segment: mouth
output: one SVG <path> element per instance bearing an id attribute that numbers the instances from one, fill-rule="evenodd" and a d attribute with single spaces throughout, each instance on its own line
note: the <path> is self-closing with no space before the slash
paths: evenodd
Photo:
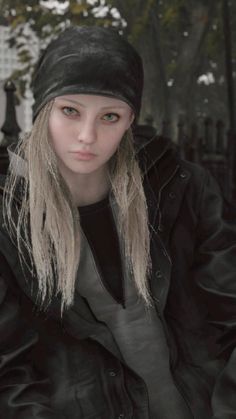
<path id="1" fill-rule="evenodd" d="M 80 160 L 87 161 L 91 160 L 97 156 L 94 153 L 78 151 L 73 151 L 75 152 L 71 152 L 71 153 L 76 160 Z"/>

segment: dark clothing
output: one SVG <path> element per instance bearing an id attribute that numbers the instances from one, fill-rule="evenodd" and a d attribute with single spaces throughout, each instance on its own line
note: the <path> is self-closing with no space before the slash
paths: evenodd
<path id="1" fill-rule="evenodd" d="M 110 209 L 109 196 L 97 203 L 79 208 L 80 218 L 80 223 L 83 231 L 88 239 L 90 247 L 93 249 L 93 253 L 96 263 L 97 268 L 99 269 L 100 275 L 106 288 L 117 302 L 124 304 L 123 285 L 123 279 L 121 255 L 119 244 L 118 236 L 113 218 L 112 210 Z"/>
<path id="2" fill-rule="evenodd" d="M 139 150 L 140 165 L 144 173 L 144 186 L 148 204 L 151 233 L 151 253 L 153 266 L 150 285 L 157 315 L 162 323 L 170 353 L 170 368 L 175 383 L 191 412 L 191 417 L 195 419 L 236 419 L 236 350 L 236 225 L 227 225 L 222 219 L 222 201 L 217 187 L 211 176 L 198 166 L 179 159 L 171 144 L 163 138 L 156 138 Z M 1 266 L 0 291 L 0 411 L 3 419 L 50 419 L 114 419 L 118 418 L 149 419 L 148 401 L 145 383 L 124 361 L 111 333 L 104 323 L 96 319 L 85 298 L 76 291 L 74 305 L 60 318 L 60 301 L 56 297 L 45 314 L 37 308 L 37 291 L 36 282 L 26 268 L 24 274 L 20 265 L 15 244 L 11 242 L 6 233 L 2 222 L 0 233 Z"/>
<path id="3" fill-rule="evenodd" d="M 97 321 L 102 322 L 109 330 L 120 353 L 120 357 L 125 363 L 130 368 L 142 378 L 147 389 L 149 403 L 150 419 L 160 418 L 165 419 L 191 419 L 192 416 L 181 394 L 176 387 L 170 370 L 168 345 L 161 321 L 154 306 L 147 309 L 138 294 L 127 263 L 116 264 L 123 249 L 121 236 L 119 238 L 120 250 L 113 266 L 118 268 L 118 275 L 115 275 L 115 279 L 122 284 L 123 294 L 123 305 L 119 304 L 110 291 L 113 287 L 106 283 L 112 284 L 112 276 L 107 282 L 106 275 L 101 275 L 101 266 L 109 265 L 105 252 L 101 252 L 96 246 L 97 238 L 94 240 L 96 229 L 99 233 L 101 226 L 95 222 L 104 223 L 104 232 L 107 236 L 106 240 L 112 238 L 115 228 L 115 220 L 117 216 L 117 207 L 112 197 L 109 203 L 89 206 L 94 215 L 93 222 L 86 225 L 86 236 L 83 232 L 81 239 L 81 251 L 80 255 L 81 261 L 78 269 L 76 285 L 77 292 L 86 300 Z M 100 240 L 100 248 L 105 244 Z M 102 216 L 106 214 L 106 223 Z M 99 212 L 95 209 L 99 206 Z M 101 230 L 100 238 L 103 237 Z M 121 274 L 122 278 L 117 277 Z M 166 402 L 168 396 L 168 404 Z"/>

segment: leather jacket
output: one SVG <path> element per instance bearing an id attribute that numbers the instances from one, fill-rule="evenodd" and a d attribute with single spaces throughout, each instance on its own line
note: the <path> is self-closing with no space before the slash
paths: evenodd
<path id="1" fill-rule="evenodd" d="M 156 137 L 148 141 L 139 142 L 138 158 L 144 174 L 144 186 L 147 199 L 151 229 L 151 243 L 152 273 L 150 277 L 150 288 L 155 304 L 157 315 L 161 318 L 170 350 L 170 368 L 177 387 L 186 401 L 193 419 L 236 419 L 236 319 L 236 226 L 225 222 L 222 217 L 223 204 L 220 192 L 213 178 L 201 167 L 180 159 L 174 147 L 167 139 Z M 40 311 L 37 302 L 37 285 L 27 268 L 21 266 L 15 244 L 8 238 L 1 215 L 0 236 L 0 405 L 1 417 L 5 419 L 66 419 L 123 419 L 149 419 L 148 401 L 145 384 L 140 377 L 124 363 L 111 333 L 104 324 L 96 321 L 85 300 L 76 292 L 73 306 L 61 316 L 59 298 L 55 298 L 46 311 Z M 4 189 L 4 177 L 1 177 L 0 190 Z"/>

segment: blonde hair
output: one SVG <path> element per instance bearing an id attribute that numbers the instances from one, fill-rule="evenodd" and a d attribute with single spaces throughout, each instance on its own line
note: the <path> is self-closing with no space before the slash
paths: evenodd
<path id="1" fill-rule="evenodd" d="M 11 161 L 6 182 L 3 203 L 4 219 L 10 236 L 16 238 L 19 254 L 22 265 L 26 264 L 37 277 L 38 285 L 38 296 L 40 304 L 50 303 L 54 295 L 61 295 L 61 309 L 70 306 L 73 300 L 76 277 L 80 254 L 80 226 L 78 210 L 74 204 L 69 190 L 58 168 L 56 156 L 51 146 L 48 131 L 48 122 L 53 100 L 45 105 L 37 117 L 30 134 L 21 139 L 15 152 L 20 159 L 24 159 L 25 165 L 24 179 L 19 176 L 15 160 Z M 110 174 L 111 190 L 118 208 L 117 226 L 124 244 L 125 258 L 129 270 L 134 279 L 138 293 L 144 300 L 147 306 L 151 305 L 147 280 L 150 269 L 150 259 L 148 218 L 146 201 L 142 183 L 142 176 L 135 156 L 131 129 L 124 136 L 117 151 L 110 162 Z M 20 184 L 22 195 L 21 202 L 17 210 L 17 217 L 12 213 L 17 205 L 13 204 L 15 189 Z"/>

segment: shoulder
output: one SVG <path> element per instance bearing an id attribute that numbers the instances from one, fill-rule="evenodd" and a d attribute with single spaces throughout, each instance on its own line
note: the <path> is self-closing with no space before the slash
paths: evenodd
<path id="1" fill-rule="evenodd" d="M 199 193 L 203 193 L 206 188 L 210 185 L 210 188 L 213 188 L 217 193 L 221 194 L 219 187 L 216 180 L 213 176 L 209 171 L 209 170 L 199 164 L 193 163 L 189 161 L 181 159 L 179 159 L 179 164 L 181 173 L 183 173 L 187 175 L 190 181 L 189 183 L 189 187 L 195 190 L 199 190 Z"/>
<path id="2" fill-rule="evenodd" d="M 137 153 L 138 159 L 141 169 L 145 174 L 152 173 L 154 168 L 158 178 L 158 183 L 161 187 L 164 184 L 172 184 L 179 181 L 181 183 L 189 184 L 190 187 L 200 190 L 208 179 L 210 175 L 206 169 L 198 164 L 182 159 L 177 145 L 167 138 L 156 134 L 154 137 L 146 137 L 146 142 L 144 141 L 144 137 L 142 137 L 142 146 L 138 148 Z"/>
<path id="3" fill-rule="evenodd" d="M 203 194 L 208 192 L 206 191 L 212 191 L 217 194 L 221 196 L 222 196 L 222 192 L 218 183 L 216 179 L 210 171 L 204 167 L 199 164 L 196 164 L 188 161 L 182 160 L 180 160 L 180 164 L 182 169 L 189 173 L 191 177 L 191 183 L 192 187 L 196 187 L 196 185 L 199 187 Z"/>
<path id="4" fill-rule="evenodd" d="M 134 138 L 136 153 L 139 162 L 142 170 L 146 172 L 155 167 L 158 171 L 161 177 L 168 166 L 169 171 L 174 170 L 179 174 L 182 173 L 182 178 L 194 178 L 198 182 L 204 181 L 208 176 L 208 171 L 198 164 L 185 160 L 181 158 L 178 146 L 168 138 L 157 134 L 155 129 L 150 126 L 148 130 L 146 126 L 137 126 L 134 132 Z"/>
<path id="5" fill-rule="evenodd" d="M 0 175 L 0 251 L 8 260 L 10 256 L 12 259 L 14 254 L 15 254 L 16 244 L 16 243 L 10 236 L 8 229 L 6 228 L 4 214 L 4 207 L 3 198 L 5 187 L 6 176 Z"/>
<path id="6" fill-rule="evenodd" d="M 2 201 L 2 197 L 4 190 L 6 179 L 6 175 L 0 174 L 0 198 Z"/>
<path id="7" fill-rule="evenodd" d="M 211 201 L 218 207 L 219 211 L 222 211 L 223 199 L 223 195 L 216 180 L 208 170 L 199 164 L 194 163 L 181 158 L 178 148 L 174 144 L 162 137 L 156 137 L 153 141 L 147 143 L 144 149 L 140 150 L 147 168 L 148 178 L 157 195 L 161 193 L 164 201 L 168 200 L 168 196 L 176 196 L 176 206 L 178 201 L 180 207 L 184 197 L 190 207 L 198 213 L 205 204 Z"/>

